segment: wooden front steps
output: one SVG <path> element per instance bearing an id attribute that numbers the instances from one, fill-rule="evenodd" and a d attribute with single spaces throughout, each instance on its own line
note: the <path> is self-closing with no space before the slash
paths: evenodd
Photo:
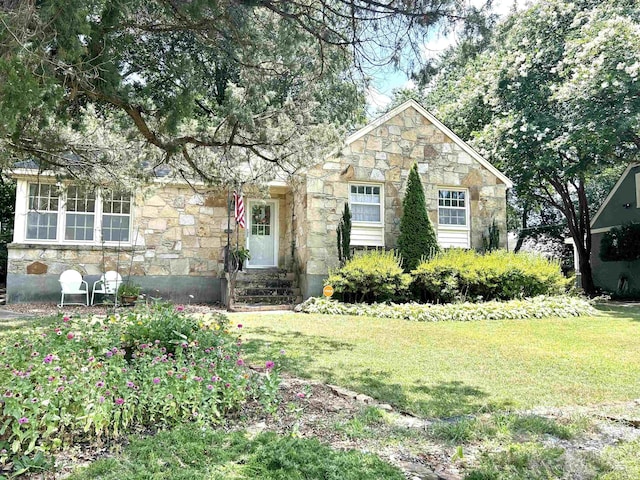
<path id="1" fill-rule="evenodd" d="M 233 311 L 242 311 L 246 312 L 257 311 L 291 310 L 298 304 L 302 302 L 301 292 L 294 273 L 279 269 L 250 269 L 245 271 L 237 272 Z"/>

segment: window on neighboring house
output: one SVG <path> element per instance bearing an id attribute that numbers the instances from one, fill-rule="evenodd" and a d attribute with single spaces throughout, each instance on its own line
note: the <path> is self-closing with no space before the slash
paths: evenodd
<path id="1" fill-rule="evenodd" d="M 62 190 L 56 185 L 50 184 L 28 184 L 28 209 L 26 217 L 26 240 L 55 241 L 70 243 L 130 242 L 131 209 L 131 195 L 126 192 L 113 193 L 85 187 L 71 185 Z M 58 237 L 58 232 L 64 232 L 62 238 Z"/>
<path id="2" fill-rule="evenodd" d="M 352 217 L 352 221 L 358 222 L 381 223 L 381 186 L 377 185 L 366 185 L 354 184 L 350 186 L 350 204 Z"/>
<path id="3" fill-rule="evenodd" d="M 58 213 L 59 207 L 59 192 L 57 186 L 48 184 L 29 184 L 28 210 L 27 219 L 26 238 L 36 240 L 55 240 L 57 236 Z"/>
<path id="4" fill-rule="evenodd" d="M 464 190 L 440 189 L 438 196 L 438 225 L 448 226 L 467 227 L 467 209 L 468 205 L 467 198 L 467 192 Z"/>

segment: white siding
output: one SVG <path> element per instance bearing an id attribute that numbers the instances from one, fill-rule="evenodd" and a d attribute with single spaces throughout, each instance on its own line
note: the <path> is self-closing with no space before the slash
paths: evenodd
<path id="1" fill-rule="evenodd" d="M 453 247 L 454 248 L 470 248 L 469 230 L 448 230 L 444 229 L 440 226 L 437 233 L 438 240 L 438 244 L 442 247 L 447 248 Z"/>
<path id="2" fill-rule="evenodd" d="M 351 246 L 371 246 L 384 247 L 384 228 L 380 225 L 373 226 L 367 225 L 359 225 L 353 224 L 351 231 Z"/>

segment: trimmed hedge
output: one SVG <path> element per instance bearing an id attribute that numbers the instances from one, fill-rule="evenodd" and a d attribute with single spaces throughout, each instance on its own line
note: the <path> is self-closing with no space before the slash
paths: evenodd
<path id="1" fill-rule="evenodd" d="M 503 320 L 510 319 L 525 319 L 554 317 L 565 318 L 581 316 L 592 316 L 598 313 L 587 300 L 579 297 L 563 296 L 539 296 L 534 298 L 515 300 L 504 302 L 494 301 L 482 303 L 463 303 L 440 305 L 410 303 L 402 304 L 347 304 L 332 300 L 314 297 L 310 298 L 297 307 L 296 311 L 321 314 L 363 316 L 433 322 L 444 321 Z"/>
<path id="2" fill-rule="evenodd" d="M 333 286 L 338 298 L 353 302 L 375 302 L 404 299 L 408 293 L 411 277 L 403 272 L 400 257 L 390 251 L 372 250 L 358 254 L 329 276 L 323 284 Z"/>
<path id="3" fill-rule="evenodd" d="M 438 303 L 446 303 L 463 300 L 479 301 L 496 300 L 506 300 L 544 295 L 559 295 L 567 290 L 571 281 L 563 276 L 559 263 L 547 259 L 541 256 L 527 253 L 512 253 L 502 250 L 494 251 L 483 255 L 471 250 L 452 249 L 444 252 L 432 259 L 421 263 L 412 273 L 413 277 L 412 290 L 420 300 Z"/>

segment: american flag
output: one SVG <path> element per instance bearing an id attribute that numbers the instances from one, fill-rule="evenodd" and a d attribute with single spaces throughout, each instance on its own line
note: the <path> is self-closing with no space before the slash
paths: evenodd
<path id="1" fill-rule="evenodd" d="M 233 193 L 235 208 L 234 214 L 236 223 L 242 228 L 245 228 L 245 215 L 243 197 L 235 191 Z"/>

